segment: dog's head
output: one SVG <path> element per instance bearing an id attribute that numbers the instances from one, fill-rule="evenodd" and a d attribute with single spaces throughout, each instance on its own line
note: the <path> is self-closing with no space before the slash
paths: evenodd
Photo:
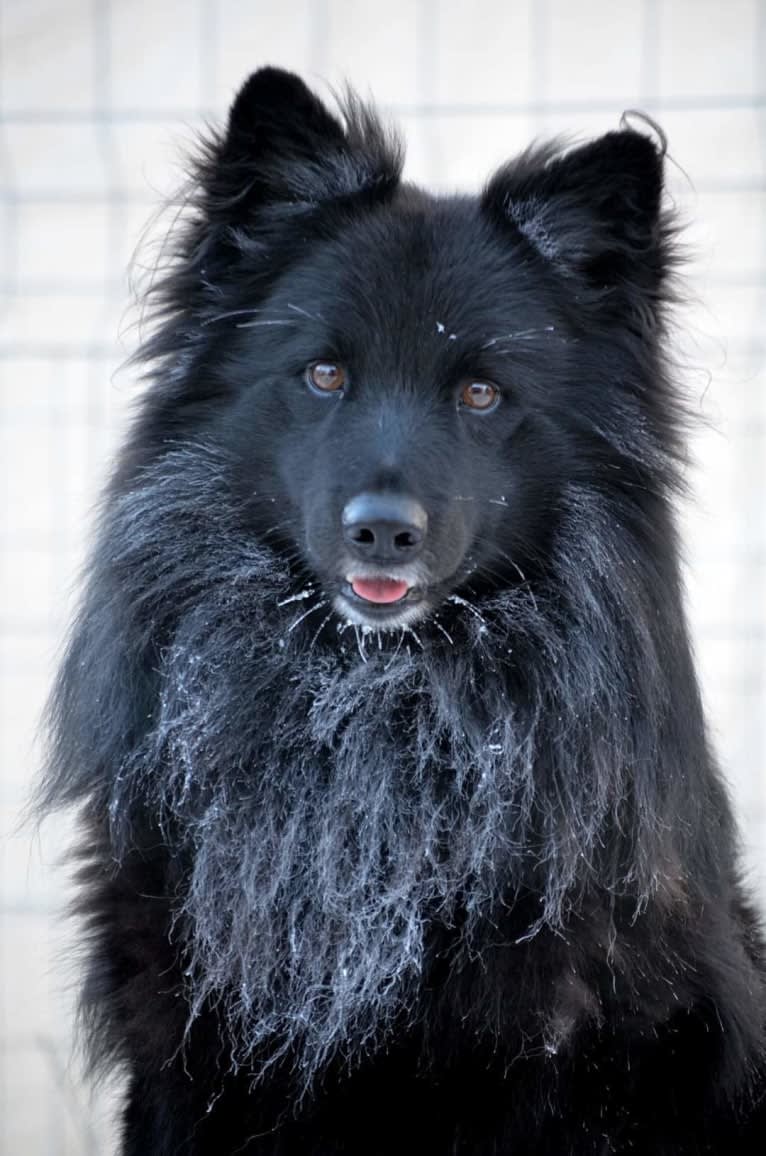
<path id="1" fill-rule="evenodd" d="M 495 174 L 480 197 L 433 197 L 400 181 L 401 150 L 368 110 L 350 97 L 340 121 L 294 75 L 266 68 L 252 76 L 234 103 L 225 136 L 211 146 L 201 166 L 198 213 L 160 303 L 172 314 L 146 353 L 164 358 L 172 385 L 150 406 L 152 428 L 197 437 L 198 425 L 232 457 L 232 480 L 254 532 L 293 556 L 345 620 L 380 627 L 405 625 L 423 617 L 455 594 L 523 582 L 544 568 L 563 486 L 584 476 L 616 491 L 650 485 L 647 423 L 660 398 L 646 396 L 645 374 L 652 357 L 667 246 L 660 210 L 662 154 L 648 137 L 626 128 L 573 151 L 539 147 Z"/>

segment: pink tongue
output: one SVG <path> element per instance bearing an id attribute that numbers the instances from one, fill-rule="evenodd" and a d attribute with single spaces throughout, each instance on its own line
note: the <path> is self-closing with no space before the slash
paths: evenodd
<path id="1" fill-rule="evenodd" d="M 351 580 L 352 589 L 360 597 L 368 601 L 376 603 L 392 603 L 404 597 L 410 586 L 404 581 L 384 578 L 378 579 L 369 579 L 357 578 Z"/>

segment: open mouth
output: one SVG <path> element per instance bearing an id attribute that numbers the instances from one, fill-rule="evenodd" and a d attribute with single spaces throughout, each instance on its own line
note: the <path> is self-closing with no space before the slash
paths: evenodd
<path id="1" fill-rule="evenodd" d="M 349 582 L 352 593 L 358 598 L 365 602 L 382 605 L 400 602 L 406 597 L 411 588 L 406 581 L 387 577 L 373 578 L 352 577 Z"/>
<path id="2" fill-rule="evenodd" d="M 423 587 L 415 585 L 405 578 L 376 574 L 360 574 L 348 573 L 341 585 L 340 592 L 343 601 L 347 607 L 355 612 L 354 616 L 360 623 L 398 619 L 403 613 L 408 612 L 408 618 L 412 613 L 412 609 L 423 600 L 425 592 Z"/>

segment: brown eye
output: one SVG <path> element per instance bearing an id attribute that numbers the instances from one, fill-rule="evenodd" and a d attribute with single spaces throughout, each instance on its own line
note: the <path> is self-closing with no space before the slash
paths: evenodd
<path id="1" fill-rule="evenodd" d="M 316 391 L 323 393 L 336 393 L 342 390 L 346 383 L 346 374 L 342 366 L 331 362 L 317 362 L 310 365 L 306 372 L 309 385 Z"/>
<path id="2" fill-rule="evenodd" d="M 462 386 L 460 393 L 460 404 L 477 412 L 487 412 L 495 408 L 500 399 L 500 393 L 496 386 L 488 382 L 467 380 Z"/>

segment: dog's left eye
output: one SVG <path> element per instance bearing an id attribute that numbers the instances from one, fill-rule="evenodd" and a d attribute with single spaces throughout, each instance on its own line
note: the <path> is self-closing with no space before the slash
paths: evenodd
<path id="1" fill-rule="evenodd" d="M 460 385 L 459 405 L 477 412 L 486 413 L 494 409 L 500 401 L 500 390 L 490 382 L 467 379 Z"/>
<path id="2" fill-rule="evenodd" d="M 342 391 L 346 383 L 346 374 L 344 368 L 337 363 L 320 361 L 310 364 L 306 370 L 306 380 L 312 390 L 321 394 L 336 393 Z"/>

